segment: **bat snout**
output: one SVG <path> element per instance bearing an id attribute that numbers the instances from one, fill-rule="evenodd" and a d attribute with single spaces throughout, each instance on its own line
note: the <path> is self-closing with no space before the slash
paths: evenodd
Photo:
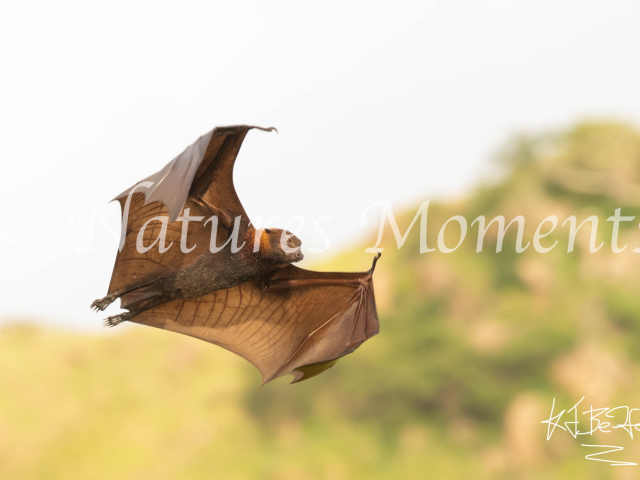
<path id="1" fill-rule="evenodd" d="M 304 257 L 304 256 L 300 249 L 298 249 L 295 253 L 295 260 L 293 261 L 301 261 Z"/>

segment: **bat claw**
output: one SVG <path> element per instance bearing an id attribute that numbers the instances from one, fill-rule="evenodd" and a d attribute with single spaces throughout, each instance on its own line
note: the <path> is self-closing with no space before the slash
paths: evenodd
<path id="1" fill-rule="evenodd" d="M 116 298 L 116 297 L 109 295 L 108 295 L 104 297 L 104 298 L 96 300 L 91 304 L 91 308 L 94 312 L 101 311 L 105 310 Z"/>
<path id="2" fill-rule="evenodd" d="M 372 266 L 369 271 L 369 275 L 373 274 L 374 270 L 375 270 L 376 264 L 378 260 L 381 256 L 381 252 L 377 252 L 376 255 L 373 260 L 372 265 Z"/>
<path id="3" fill-rule="evenodd" d="M 111 328 L 127 320 L 133 316 L 132 312 L 123 313 L 113 316 L 109 317 L 103 321 L 103 326 Z"/>

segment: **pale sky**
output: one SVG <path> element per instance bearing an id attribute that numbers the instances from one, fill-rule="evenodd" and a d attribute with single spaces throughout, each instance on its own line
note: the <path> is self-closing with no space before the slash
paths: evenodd
<path id="1" fill-rule="evenodd" d="M 35 1 L 3 2 L 0 6 L 0 200 L 6 220 L 0 232 L 0 322 L 22 317 L 68 327 L 97 327 L 106 314 L 92 314 L 89 304 L 106 294 L 119 237 L 119 205 L 108 201 L 129 186 L 157 171 L 201 135 L 218 125 L 245 123 L 279 128 L 279 134 L 250 131 L 238 160 L 234 183 L 250 217 L 266 220 L 278 216 L 267 226 L 282 227 L 301 214 L 307 222 L 298 232 L 309 264 L 315 260 L 308 248 L 324 245 L 311 223 L 321 217 L 332 244 L 322 255 L 332 255 L 370 235 L 375 225 L 360 227 L 360 214 L 370 203 L 388 199 L 398 211 L 428 199 L 459 195 L 485 178 L 492 154 L 512 133 L 562 128 L 582 119 L 624 119 L 640 125 L 640 1 L 533 0 L 381 2 L 288 2 L 142 1 L 109 1 Z M 369 267 L 371 254 L 362 254 L 363 269 Z"/>

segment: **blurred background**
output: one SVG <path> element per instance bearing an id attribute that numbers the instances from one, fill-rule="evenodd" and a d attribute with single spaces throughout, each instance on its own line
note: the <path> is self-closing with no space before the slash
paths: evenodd
<path id="1" fill-rule="evenodd" d="M 274 479 L 429 478 L 637 478 L 638 466 L 615 467 L 583 458 L 591 452 L 580 443 L 625 446 L 610 459 L 640 463 L 640 443 L 622 430 L 575 439 L 558 428 L 548 443 L 546 424 L 554 397 L 557 409 L 568 409 L 585 396 L 579 412 L 595 407 L 640 406 L 638 342 L 640 338 L 639 262 L 640 232 L 637 221 L 622 224 L 619 244 L 630 246 L 618 255 L 611 252 L 611 223 L 604 221 L 620 207 L 623 215 L 640 215 L 640 62 L 639 6 L 632 2 L 400 2 L 391 9 L 359 2 L 313 7 L 291 3 L 133 2 L 129 4 L 57 2 L 0 6 L 1 202 L 6 219 L 0 234 L 0 478 L 261 478 Z M 159 168 L 211 127 L 236 123 L 278 126 L 279 136 L 251 132 L 241 152 L 235 179 L 248 214 L 271 226 L 283 226 L 302 215 L 307 223 L 291 229 L 304 240 L 305 267 L 327 270 L 366 270 L 372 257 L 362 251 L 376 242 L 377 220 L 361 225 L 361 213 L 373 202 L 390 200 L 403 233 L 423 201 L 430 199 L 428 243 L 434 247 L 440 226 L 452 215 L 526 217 L 525 241 L 530 241 L 539 222 L 549 215 L 599 218 L 598 253 L 589 253 L 589 230 L 579 231 L 574 252 L 567 253 L 567 228 L 560 227 L 548 238 L 559 245 L 549 253 L 515 253 L 515 229 L 507 234 L 502 252 L 496 253 L 495 227 L 488 232 L 483 253 L 475 253 L 477 224 L 455 253 L 420 253 L 417 225 L 399 251 L 389 228 L 382 243 L 385 251 L 374 278 L 382 332 L 319 377 L 289 387 L 285 378 L 261 388 L 259 372 L 235 355 L 194 339 L 134 325 L 104 331 L 88 304 L 105 293 L 118 246 L 119 208 L 107 200 Z M 326 249 L 312 222 L 321 217 L 331 241 Z M 455 245 L 458 232 L 451 225 L 448 245 Z"/>

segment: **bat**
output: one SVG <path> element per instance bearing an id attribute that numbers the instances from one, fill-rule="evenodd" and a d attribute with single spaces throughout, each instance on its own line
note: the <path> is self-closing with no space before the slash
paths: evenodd
<path id="1" fill-rule="evenodd" d="M 126 312 L 108 317 L 104 323 L 110 327 L 128 321 L 192 336 L 222 347 L 245 358 L 261 372 L 263 384 L 285 375 L 294 374 L 293 383 L 318 375 L 335 364 L 340 358 L 352 352 L 379 331 L 372 279 L 379 252 L 368 271 L 359 273 L 309 271 L 292 265 L 303 258 L 300 240 L 289 231 L 274 228 L 256 229 L 251 223 L 236 193 L 233 182 L 233 167 L 244 139 L 250 129 L 272 131 L 276 129 L 241 125 L 216 128 L 202 136 L 162 169 L 116 196 L 123 210 L 121 239 L 107 295 L 90 305 L 96 311 L 103 311 L 118 298 Z"/>

